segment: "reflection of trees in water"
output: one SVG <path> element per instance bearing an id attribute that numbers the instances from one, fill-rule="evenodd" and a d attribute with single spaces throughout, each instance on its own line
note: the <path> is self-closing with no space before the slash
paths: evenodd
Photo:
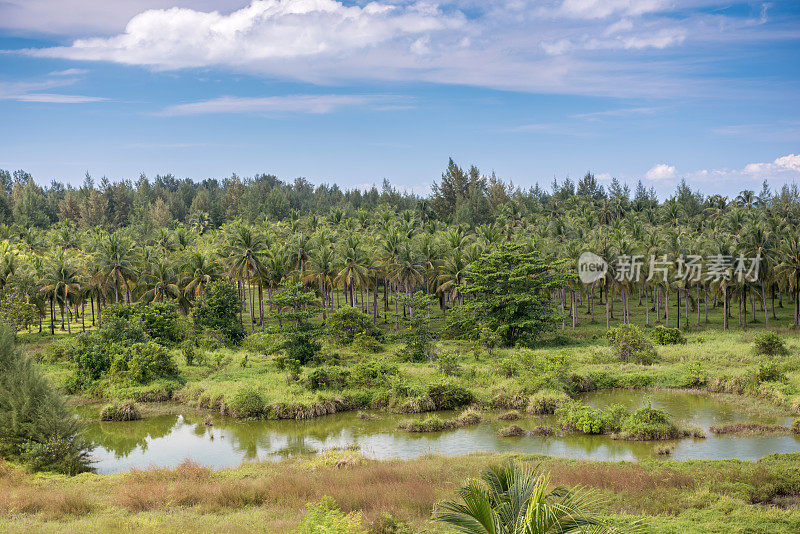
<path id="1" fill-rule="evenodd" d="M 126 457 L 138 448 L 144 451 L 148 448 L 147 440 L 160 438 L 169 434 L 178 422 L 178 415 L 164 415 L 131 422 L 98 422 L 87 425 L 83 435 L 95 446 L 102 447 L 115 455 L 117 459 Z"/>

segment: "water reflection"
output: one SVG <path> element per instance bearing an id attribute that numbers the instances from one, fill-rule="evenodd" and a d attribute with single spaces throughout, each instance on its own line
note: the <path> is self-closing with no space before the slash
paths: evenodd
<path id="1" fill-rule="evenodd" d="M 188 458 L 203 464 L 219 468 L 240 465 L 243 461 L 272 460 L 357 444 L 367 456 L 378 458 L 412 458 L 428 453 L 456 455 L 479 451 L 492 452 L 516 452 L 601 460 L 639 460 L 655 456 L 655 443 L 617 441 L 608 437 L 573 434 L 563 436 L 499 438 L 496 431 L 508 424 L 491 415 L 481 425 L 447 432 L 419 434 L 396 431 L 397 424 L 408 416 L 377 414 L 374 419 L 364 420 L 352 413 L 334 415 L 308 421 L 262 421 L 240 422 L 223 417 L 193 412 L 187 409 L 180 415 L 162 415 L 135 422 L 113 423 L 91 423 L 86 434 L 97 446 L 94 454 L 98 471 L 106 474 L 153 466 L 173 466 Z M 650 394 L 652 405 L 665 410 L 681 423 L 700 425 L 708 434 L 708 440 L 688 439 L 671 442 L 675 447 L 672 459 L 733 458 L 753 460 L 774 452 L 800 452 L 800 439 L 793 436 L 767 437 L 715 437 L 707 431 L 711 425 L 747 421 L 769 424 L 788 424 L 792 418 L 747 416 L 737 406 L 703 395 L 670 391 L 657 391 Z M 642 404 L 644 393 L 632 391 L 606 391 L 587 395 L 584 401 L 599 407 L 618 402 L 634 409 Z M 530 416 L 515 423 L 530 430 L 539 425 L 554 425 L 554 418 Z M 456 415 L 443 413 L 442 418 Z"/>

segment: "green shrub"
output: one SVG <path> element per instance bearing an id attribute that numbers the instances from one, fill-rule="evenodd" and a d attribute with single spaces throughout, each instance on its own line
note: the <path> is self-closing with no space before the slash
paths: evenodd
<path id="1" fill-rule="evenodd" d="M 317 327 L 307 323 L 302 323 L 294 327 L 283 332 L 284 340 L 278 347 L 280 350 L 284 351 L 288 359 L 292 359 L 298 361 L 301 365 L 305 365 L 313 361 L 323 346 L 317 340 L 321 332 Z"/>
<path id="2" fill-rule="evenodd" d="M 243 387 L 236 392 L 227 403 L 226 409 L 231 416 L 240 419 L 246 419 L 259 418 L 264 414 L 265 408 L 265 403 L 260 393 L 253 388 Z"/>
<path id="3" fill-rule="evenodd" d="M 109 374 L 112 381 L 130 384 L 146 384 L 151 381 L 162 378 L 174 378 L 178 376 L 178 369 L 166 348 L 154 342 L 134 344 L 121 350 L 113 360 Z"/>
<path id="4" fill-rule="evenodd" d="M 548 414 L 554 414 L 557 409 L 570 400 L 569 396 L 564 392 L 556 390 L 545 389 L 537 392 L 530 398 L 526 411 L 531 414 L 541 415 Z"/>
<path id="5" fill-rule="evenodd" d="M 495 367 L 498 373 L 502 376 L 506 378 L 511 378 L 517 375 L 519 372 L 520 365 L 518 359 L 512 358 L 502 358 L 496 362 Z"/>
<path id="6" fill-rule="evenodd" d="M 326 332 L 335 342 L 341 346 L 345 346 L 351 344 L 360 336 L 371 338 L 373 342 L 379 342 L 382 338 L 382 333 L 373 323 L 370 317 L 354 307 L 345 307 L 337 310 L 328 317 L 326 328 Z M 368 343 L 363 340 L 362 343 Z"/>
<path id="7" fill-rule="evenodd" d="M 766 331 L 755 335 L 754 342 L 755 351 L 757 354 L 768 355 L 783 355 L 788 353 L 788 350 L 783 339 L 778 334 L 773 331 Z"/>
<path id="8" fill-rule="evenodd" d="M 800 419 L 795 419 L 792 424 L 791 427 L 791 431 L 795 434 L 800 434 Z"/>
<path id="9" fill-rule="evenodd" d="M 428 388 L 427 395 L 433 402 L 437 410 L 445 410 L 454 409 L 471 403 L 474 399 L 472 393 L 466 389 L 460 386 L 452 384 L 441 384 L 437 385 L 433 385 Z"/>
<path id="10" fill-rule="evenodd" d="M 360 333 L 356 335 L 354 340 L 350 345 L 352 349 L 358 352 L 375 353 L 381 352 L 383 348 L 382 344 L 375 337 Z"/>
<path id="11" fill-rule="evenodd" d="M 614 348 L 618 359 L 624 362 L 631 362 L 645 365 L 649 365 L 655 362 L 657 358 L 656 350 L 639 327 L 628 324 L 624 324 L 612 329 L 607 332 L 607 337 L 610 343 Z"/>
<path id="12" fill-rule="evenodd" d="M 295 534 L 367 534 L 367 530 L 362 526 L 361 513 L 355 512 L 345 514 L 339 510 L 332 498 L 326 496 L 321 499 L 319 503 L 308 505 L 309 510 Z"/>
<path id="13" fill-rule="evenodd" d="M 707 378 L 702 369 L 702 364 L 698 361 L 693 361 L 688 364 L 687 374 L 682 378 L 681 386 L 688 388 L 701 388 L 706 386 Z"/>
<path id="14" fill-rule="evenodd" d="M 780 367 L 774 362 L 765 362 L 760 364 L 755 374 L 755 379 L 759 382 L 781 381 L 784 377 Z"/>
<path id="15" fill-rule="evenodd" d="M 678 328 L 667 328 L 662 325 L 658 325 L 652 330 L 651 334 L 655 341 L 660 345 L 665 345 L 686 344 L 687 340 Z"/>
<path id="16" fill-rule="evenodd" d="M 190 342 L 184 342 L 181 348 L 187 366 L 193 366 L 196 358 L 196 349 L 194 343 Z"/>
<path id="17" fill-rule="evenodd" d="M 101 411 L 100 418 L 103 421 L 133 421 L 141 419 L 141 415 L 135 402 L 131 401 L 126 401 L 121 403 L 112 403 L 105 406 Z"/>
<path id="18" fill-rule="evenodd" d="M 649 404 L 641 408 L 631 414 L 624 422 L 621 428 L 621 438 L 629 440 L 658 440 L 673 439 L 681 437 L 681 433 L 671 421 L 666 413 L 660 410 L 654 409 Z"/>
<path id="19" fill-rule="evenodd" d="M 317 368 L 311 371 L 305 378 L 305 384 L 307 388 L 311 390 L 328 389 L 342 389 L 346 387 L 350 376 L 350 372 L 339 367 L 326 367 Z"/>
<path id="20" fill-rule="evenodd" d="M 152 339 L 162 344 L 173 344 L 182 341 L 182 333 L 179 328 L 177 313 L 177 305 L 173 302 L 154 302 L 141 306 L 137 306 L 136 314 L 142 322 L 146 334 Z"/>
<path id="21" fill-rule="evenodd" d="M 625 407 L 620 404 L 613 404 L 603 409 L 602 412 L 603 431 L 607 433 L 610 432 L 619 432 L 630 413 Z"/>
<path id="22" fill-rule="evenodd" d="M 603 415 L 602 411 L 593 409 L 577 401 L 571 401 L 564 404 L 555 411 L 558 418 L 560 426 L 565 430 L 578 431 L 588 434 L 600 434 L 604 432 L 603 421 Z"/>
<path id="23" fill-rule="evenodd" d="M 461 369 L 456 355 L 447 351 L 437 351 L 435 362 L 438 371 L 446 376 L 453 376 L 459 374 Z"/>
<path id="24" fill-rule="evenodd" d="M 372 360 L 374 361 L 360 362 L 352 367 L 351 380 L 353 385 L 359 387 L 373 387 L 389 385 L 394 379 L 400 375 L 398 367 L 385 362 Z"/>

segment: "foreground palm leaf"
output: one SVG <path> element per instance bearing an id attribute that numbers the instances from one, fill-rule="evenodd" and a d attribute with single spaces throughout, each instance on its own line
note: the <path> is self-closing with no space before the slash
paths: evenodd
<path id="1" fill-rule="evenodd" d="M 586 492 L 559 487 L 548 490 L 550 477 L 538 473 L 538 467 L 530 469 L 513 462 L 508 462 L 499 466 L 490 466 L 482 474 L 480 480 L 472 480 L 456 491 L 462 502 L 446 501 L 439 504 L 435 520 L 452 525 L 457 531 L 469 534 L 546 534 L 589 533 L 595 534 L 621 532 L 621 531 L 588 514 L 596 507 L 597 502 Z M 624 532 L 643 532 L 643 526 L 638 522 L 630 525 Z"/>

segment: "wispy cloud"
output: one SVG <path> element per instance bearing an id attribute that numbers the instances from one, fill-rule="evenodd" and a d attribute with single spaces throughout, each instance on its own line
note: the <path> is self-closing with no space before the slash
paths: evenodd
<path id="1" fill-rule="evenodd" d="M 594 112 L 570 115 L 572 118 L 589 120 L 590 121 L 597 121 L 605 117 L 625 117 L 635 115 L 651 115 L 662 109 L 662 107 L 631 107 L 627 108 L 623 108 Z"/>
<path id="2" fill-rule="evenodd" d="M 86 69 L 72 68 L 67 69 L 54 71 L 49 73 L 50 76 L 81 76 L 86 74 L 90 71 Z"/>
<path id="3" fill-rule="evenodd" d="M 288 95 L 286 96 L 251 97 L 224 96 L 219 98 L 175 105 L 166 108 L 159 114 L 167 116 L 173 116 L 207 114 L 261 114 L 284 113 L 325 114 L 344 108 L 369 106 L 379 110 L 391 108 L 393 102 L 408 101 L 399 97 L 376 95 Z"/>
<path id="4" fill-rule="evenodd" d="M 54 79 L 50 80 L 33 82 L 0 82 L 0 100 L 9 100 L 21 102 L 40 103 L 75 104 L 91 103 L 108 101 L 109 99 L 101 97 L 71 94 L 44 92 L 50 89 L 68 86 L 75 83 L 76 79 Z"/>

